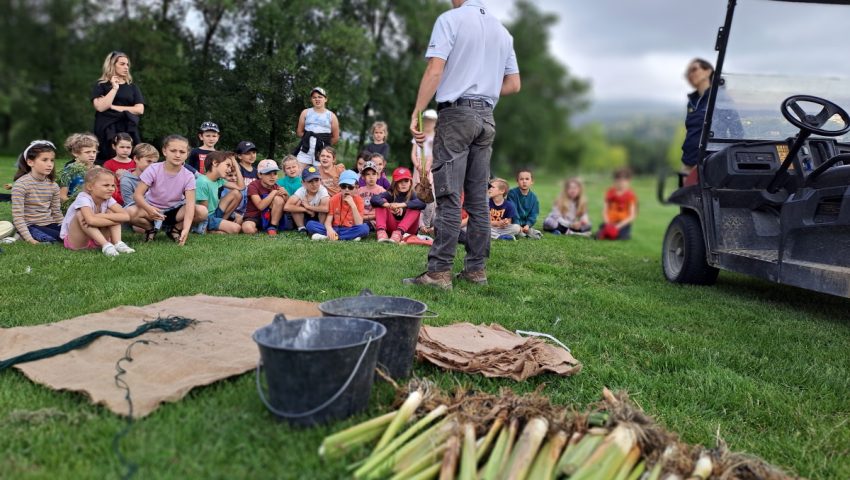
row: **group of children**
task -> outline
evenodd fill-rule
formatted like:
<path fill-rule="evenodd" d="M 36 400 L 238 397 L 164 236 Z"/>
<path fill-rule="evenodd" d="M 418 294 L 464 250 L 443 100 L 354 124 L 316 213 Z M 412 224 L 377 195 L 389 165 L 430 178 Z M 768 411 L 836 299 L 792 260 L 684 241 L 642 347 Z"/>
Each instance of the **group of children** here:
<path fill-rule="evenodd" d="M 165 138 L 159 151 L 153 145 L 141 143 L 134 146 L 131 136 L 119 132 L 111 143 L 116 156 L 98 167 L 94 164 L 99 145 L 96 137 L 88 133 L 70 135 L 64 146 L 73 158 L 61 168 L 56 167 L 56 148 L 50 141 L 34 140 L 19 157 L 12 194 L 12 220 L 20 238 L 30 243 L 61 242 L 71 250 L 100 248 L 108 256 L 135 252 L 121 240 L 123 224 L 152 241 L 160 232 L 183 246 L 190 232 L 230 234 L 276 234 L 283 229 L 308 233 L 313 240 L 359 240 L 374 232 L 378 242 L 430 244 L 434 231 L 435 203 L 427 204 L 417 197 L 414 187 L 421 177 L 405 167 L 396 168 L 389 179 L 385 171 L 389 153 L 387 124 L 377 121 L 370 131 L 373 140 L 357 158 L 354 170 L 345 169 L 331 145 L 339 135 L 338 119 L 325 107 L 326 93 L 318 87 L 311 92 L 312 107 L 302 112 L 298 128 L 303 138 L 297 149 L 279 163 L 270 158 L 257 162 L 257 147 L 250 141 L 241 141 L 233 151 L 216 150 L 221 131 L 216 123 L 204 122 L 198 131 L 199 147 L 191 150 L 187 138 L 175 134 Z M 491 234 L 494 239 L 541 238 L 542 232 L 535 229 L 540 203 L 532 190 L 533 172 L 523 169 L 516 175 L 517 187 L 510 189 L 505 179 L 493 178 L 489 184 Z M 592 235 L 582 182 L 574 177 L 566 181 L 563 190 L 543 223 L 543 230 L 557 234 Z M 629 238 L 631 224 L 636 214 L 637 199 L 629 187 L 630 173 L 624 169 L 615 174 L 615 185 L 606 193 L 606 206 L 598 238 Z M 411 161 L 415 169 L 429 174 L 437 113 L 431 110 L 424 112 L 425 145 L 412 145 Z M 462 229 L 469 217 L 462 211 Z"/>

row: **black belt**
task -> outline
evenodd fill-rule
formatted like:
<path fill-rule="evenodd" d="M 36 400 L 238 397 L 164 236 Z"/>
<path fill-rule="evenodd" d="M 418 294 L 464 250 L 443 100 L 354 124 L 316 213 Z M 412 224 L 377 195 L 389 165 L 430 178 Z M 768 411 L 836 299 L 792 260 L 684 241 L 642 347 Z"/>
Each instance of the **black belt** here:
<path fill-rule="evenodd" d="M 461 106 L 466 106 L 474 108 L 481 108 L 492 109 L 492 107 L 489 103 L 484 100 L 478 99 L 473 99 L 461 98 L 453 102 L 440 102 L 437 106 L 437 110 L 439 111 L 445 108 Z"/>

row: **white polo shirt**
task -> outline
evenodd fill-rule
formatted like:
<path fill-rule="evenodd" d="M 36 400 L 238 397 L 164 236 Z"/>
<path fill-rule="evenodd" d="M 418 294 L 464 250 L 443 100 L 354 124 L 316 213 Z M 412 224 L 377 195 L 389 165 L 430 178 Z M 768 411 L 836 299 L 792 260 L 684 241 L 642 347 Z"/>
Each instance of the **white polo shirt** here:
<path fill-rule="evenodd" d="M 430 58 L 436 57 L 446 60 L 446 66 L 436 93 L 436 102 L 452 102 L 460 98 L 482 99 L 494 107 L 499 99 L 503 78 L 507 75 L 520 73 L 513 47 L 513 38 L 501 22 L 488 12 L 482 0 L 468 0 L 459 7 L 443 13 L 436 21 L 425 57 Z"/>

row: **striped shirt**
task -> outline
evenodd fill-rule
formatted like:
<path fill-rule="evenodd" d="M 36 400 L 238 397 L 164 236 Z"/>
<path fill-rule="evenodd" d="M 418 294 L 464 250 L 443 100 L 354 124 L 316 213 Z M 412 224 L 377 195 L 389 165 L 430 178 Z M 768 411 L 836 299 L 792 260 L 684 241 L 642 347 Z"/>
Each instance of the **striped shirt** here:
<path fill-rule="evenodd" d="M 27 241 L 33 240 L 28 228 L 29 224 L 39 226 L 62 223 L 63 217 L 60 208 L 59 186 L 54 182 L 47 179 L 39 181 L 29 173 L 16 180 L 12 190 L 12 213 L 14 226 L 22 238 Z"/>

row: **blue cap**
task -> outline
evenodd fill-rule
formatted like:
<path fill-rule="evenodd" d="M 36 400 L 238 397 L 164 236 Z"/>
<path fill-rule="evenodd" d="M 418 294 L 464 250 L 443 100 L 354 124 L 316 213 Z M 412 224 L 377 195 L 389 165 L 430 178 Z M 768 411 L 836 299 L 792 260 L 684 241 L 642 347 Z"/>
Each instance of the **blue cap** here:
<path fill-rule="evenodd" d="M 346 170 L 341 173 L 338 183 L 340 185 L 346 184 L 349 185 L 357 185 L 358 181 L 358 177 L 359 177 L 357 173 L 351 170 Z"/>
<path fill-rule="evenodd" d="M 302 171 L 302 181 L 307 182 L 311 180 L 320 178 L 320 174 L 318 170 L 315 166 L 307 166 Z"/>

